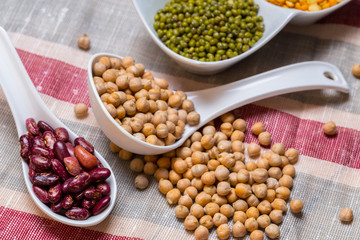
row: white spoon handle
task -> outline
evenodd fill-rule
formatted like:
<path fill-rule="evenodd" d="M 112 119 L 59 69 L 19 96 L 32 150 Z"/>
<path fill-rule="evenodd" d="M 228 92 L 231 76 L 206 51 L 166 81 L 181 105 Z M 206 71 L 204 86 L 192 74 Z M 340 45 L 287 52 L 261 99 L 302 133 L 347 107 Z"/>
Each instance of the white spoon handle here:
<path fill-rule="evenodd" d="M 316 61 L 295 64 L 287 66 L 270 71 L 232 83 L 208 89 L 192 92 L 188 92 L 188 98 L 194 101 L 196 107 L 196 111 L 201 115 L 201 124 L 204 124 L 218 116 L 236 108 L 256 101 L 275 96 L 292 92 L 319 89 L 332 89 L 347 93 L 349 92 L 349 87 L 339 69 L 335 66 L 328 63 Z"/>

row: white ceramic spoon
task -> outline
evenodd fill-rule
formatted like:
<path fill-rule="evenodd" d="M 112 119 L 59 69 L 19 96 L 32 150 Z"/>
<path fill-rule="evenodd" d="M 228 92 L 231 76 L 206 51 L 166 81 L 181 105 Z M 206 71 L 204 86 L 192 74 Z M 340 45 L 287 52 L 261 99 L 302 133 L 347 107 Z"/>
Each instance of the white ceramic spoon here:
<path fill-rule="evenodd" d="M 107 53 L 100 53 L 95 55 L 90 59 L 88 67 L 88 89 L 92 108 L 98 123 L 105 134 L 112 142 L 125 149 L 134 153 L 147 155 L 162 154 L 178 147 L 198 129 L 213 119 L 221 115 L 238 107 L 263 99 L 286 93 L 317 89 L 332 89 L 347 93 L 349 91 L 349 87 L 338 68 L 328 63 L 315 61 L 295 64 L 276 69 L 225 85 L 199 91 L 187 92 L 188 99 L 192 100 L 195 106 L 195 110 L 199 113 L 201 117 L 199 125 L 191 127 L 187 125 L 183 137 L 172 145 L 166 146 L 158 146 L 152 145 L 137 139 L 123 129 L 109 114 L 103 104 L 97 92 L 93 81 L 92 68 L 99 58 L 103 56 L 122 57 Z"/>
<path fill-rule="evenodd" d="M 289 23 L 297 25 L 307 25 L 313 23 L 350 2 L 350 0 L 345 0 L 327 9 L 313 12 L 302 11 L 295 9 L 291 9 L 280 7 L 270 3 L 265 0 L 254 0 L 255 3 L 259 5 L 259 9 L 258 16 L 262 16 L 265 28 L 262 38 L 251 48 L 247 51 L 235 57 L 225 60 L 213 62 L 202 62 L 183 57 L 169 49 L 159 38 L 153 27 L 154 17 L 158 10 L 164 7 L 166 2 L 170 0 L 132 0 L 137 12 L 145 27 L 153 40 L 163 51 L 186 70 L 194 73 L 207 75 L 216 73 L 224 70 L 250 55 L 259 49 L 272 39 L 276 35 Z"/>
<path fill-rule="evenodd" d="M 54 128 L 59 127 L 63 127 L 67 129 L 71 140 L 74 140 L 77 136 L 62 123 L 47 107 L 36 90 L 5 30 L 0 27 L 0 84 L 6 97 L 14 118 L 19 137 L 27 132 L 25 120 L 31 117 L 37 121 L 42 120 L 48 123 Z M 116 199 L 117 188 L 114 174 L 109 165 L 99 153 L 95 152 L 96 156 L 106 168 L 111 169 L 111 176 L 106 180 L 111 188 L 111 201 L 108 207 L 102 212 L 96 216 L 92 216 L 85 220 L 73 220 L 59 214 L 52 212 L 50 208 L 40 201 L 33 191 L 32 184 L 29 179 L 28 173 L 29 169 L 28 165 L 20 156 L 20 144 L 14 151 L 19 151 L 19 157 L 14 160 L 22 161 L 23 174 L 26 186 L 31 197 L 37 206 L 47 215 L 53 219 L 68 225 L 83 227 L 91 226 L 99 223 L 105 219 L 110 213 L 114 206 Z"/>

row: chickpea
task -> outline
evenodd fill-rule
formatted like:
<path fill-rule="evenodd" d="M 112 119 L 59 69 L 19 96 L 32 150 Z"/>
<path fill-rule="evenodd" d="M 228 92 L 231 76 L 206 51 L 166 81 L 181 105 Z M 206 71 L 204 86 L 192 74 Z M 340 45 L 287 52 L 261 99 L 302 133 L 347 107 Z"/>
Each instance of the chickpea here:
<path fill-rule="evenodd" d="M 270 177 L 274 178 L 278 180 L 282 177 L 282 170 L 278 167 L 271 167 L 268 171 L 269 178 Z"/>
<path fill-rule="evenodd" d="M 234 140 L 236 141 L 232 141 L 231 144 L 231 148 L 233 152 L 239 152 L 244 153 L 245 151 L 245 147 L 242 141 L 238 140 Z"/>
<path fill-rule="evenodd" d="M 227 180 L 230 174 L 230 173 L 229 169 L 222 165 L 220 165 L 216 168 L 215 173 L 216 179 L 219 181 L 223 181 Z"/>
<path fill-rule="evenodd" d="M 182 178 L 181 174 L 177 173 L 175 170 L 171 170 L 169 173 L 169 180 L 170 180 L 172 184 L 177 184 L 177 183 L 181 178 L 182 180 Z"/>
<path fill-rule="evenodd" d="M 221 164 L 227 168 L 232 168 L 235 164 L 236 161 L 234 155 L 232 154 L 226 153 L 228 152 L 224 152 L 218 155 L 218 162 L 219 160 Z"/>
<path fill-rule="evenodd" d="M 290 189 L 293 185 L 293 178 L 291 176 L 287 175 L 283 175 L 279 180 L 279 185 L 282 186 L 286 187 Z"/>
<path fill-rule="evenodd" d="M 201 177 L 207 170 L 207 169 L 206 165 L 200 164 L 194 164 L 196 165 L 192 166 L 191 171 L 192 171 L 192 175 L 196 177 Z"/>
<path fill-rule="evenodd" d="M 156 164 L 152 162 L 146 162 L 144 166 L 144 169 L 143 170 L 146 175 L 154 175 L 155 172 L 158 168 Z"/>
<path fill-rule="evenodd" d="M 237 177 L 237 173 L 235 172 L 231 172 L 233 173 L 230 173 L 228 180 L 231 185 L 231 186 L 235 187 L 238 182 Z"/>
<path fill-rule="evenodd" d="M 242 223 L 238 221 L 237 223 L 236 221 L 232 227 L 232 233 L 235 238 L 240 238 L 245 236 L 247 232 L 245 227 Z"/>
<path fill-rule="evenodd" d="M 264 235 L 262 231 L 260 230 L 253 230 L 255 231 L 251 232 L 250 236 L 250 240 L 262 240 L 264 239 Z"/>
<path fill-rule="evenodd" d="M 216 203 L 214 202 L 210 202 L 206 204 L 204 208 L 206 214 L 212 216 L 213 216 L 217 213 L 219 213 L 220 209 L 219 205 Z"/>
<path fill-rule="evenodd" d="M 203 207 L 210 202 L 212 197 L 208 194 L 204 192 L 200 192 L 195 198 L 195 202 L 199 204 Z"/>
<path fill-rule="evenodd" d="M 156 155 L 144 155 L 144 161 L 147 162 L 151 162 L 155 163 L 158 159 L 158 156 Z"/>
<path fill-rule="evenodd" d="M 246 212 L 247 218 L 253 218 L 257 219 L 259 216 L 259 210 L 255 207 L 250 207 Z"/>
<path fill-rule="evenodd" d="M 240 183 L 247 183 L 249 179 L 249 172 L 245 169 L 240 169 L 237 174 L 237 181 Z"/>
<path fill-rule="evenodd" d="M 103 73 L 107 70 L 107 66 L 103 63 L 102 62 L 98 62 L 96 63 L 95 63 L 93 68 L 93 72 L 95 76 L 102 76 Z"/>
<path fill-rule="evenodd" d="M 230 138 L 232 142 L 237 141 L 239 141 L 243 142 L 245 138 L 245 135 L 242 131 L 238 130 L 234 130 Z"/>
<path fill-rule="evenodd" d="M 132 134 L 132 128 L 128 125 L 124 124 L 120 126 L 123 128 L 124 128 L 124 130 L 131 134 Z"/>
<path fill-rule="evenodd" d="M 227 198 L 223 196 L 219 196 L 218 194 L 214 194 L 211 199 L 211 201 L 216 203 L 220 206 L 221 206 L 227 203 Z"/>
<path fill-rule="evenodd" d="M 247 201 L 245 201 L 241 199 L 238 199 L 240 200 L 235 201 L 232 205 L 236 212 L 237 211 L 241 211 L 245 212 L 248 208 L 248 206 L 246 202 Z"/>
<path fill-rule="evenodd" d="M 204 185 L 202 181 L 201 182 L 201 178 L 198 178 L 194 177 L 191 181 L 191 185 L 195 187 L 196 189 L 200 191 L 201 190 L 203 189 Z"/>
<path fill-rule="evenodd" d="M 191 183 L 189 179 L 183 178 L 185 179 L 180 179 L 177 183 L 177 188 L 182 192 L 184 192 L 186 188 L 190 187 Z"/>
<path fill-rule="evenodd" d="M 236 130 L 238 130 L 242 132 L 245 132 L 246 130 L 247 124 L 245 120 L 238 118 L 240 119 L 236 119 L 232 124 L 233 124 L 233 128 Z"/>
<path fill-rule="evenodd" d="M 275 189 L 279 187 L 280 185 L 277 179 L 271 177 L 266 180 L 267 188 L 270 189 Z"/>
<path fill-rule="evenodd" d="M 258 168 L 260 168 L 269 169 L 270 165 L 269 167 L 269 162 L 268 160 L 264 158 L 261 158 L 257 160 L 256 164 Z"/>
<path fill-rule="evenodd" d="M 223 132 L 217 132 L 214 134 L 215 144 L 216 146 L 220 141 L 225 140 L 229 139 L 228 138 Z"/>
<path fill-rule="evenodd" d="M 230 204 L 234 202 L 238 199 L 238 195 L 237 197 L 234 187 L 233 189 L 232 187 L 230 192 L 226 197 L 229 204 Z"/>
<path fill-rule="evenodd" d="M 285 155 L 288 159 L 290 164 L 295 164 L 298 160 L 299 155 L 298 154 L 298 150 L 297 150 L 293 148 L 289 148 L 285 153 Z"/>
<path fill-rule="evenodd" d="M 273 202 L 276 197 L 276 193 L 274 189 L 269 189 L 268 188 L 267 193 L 266 197 L 262 200 L 266 200 L 270 202 Z"/>
<path fill-rule="evenodd" d="M 133 133 L 141 131 L 141 130 L 143 127 L 143 122 L 141 120 L 134 117 L 132 118 L 131 119 L 129 124 L 132 129 L 132 131 Z"/>
<path fill-rule="evenodd" d="M 265 232 L 268 238 L 269 237 L 271 239 L 276 239 L 280 237 L 280 231 L 279 226 L 278 226 L 275 224 L 271 224 L 265 228 Z"/>
<path fill-rule="evenodd" d="M 107 93 L 111 94 L 112 93 L 119 91 L 118 87 L 115 83 L 111 82 L 106 82 L 104 83 L 107 90 Z"/>
<path fill-rule="evenodd" d="M 114 143 L 110 141 L 109 143 L 109 147 L 111 151 L 111 152 L 116 153 L 117 153 L 122 149 Z"/>
<path fill-rule="evenodd" d="M 203 135 L 201 138 L 200 142 L 202 147 L 206 149 L 206 150 L 210 149 L 214 146 L 215 142 L 215 140 L 212 135 Z"/>
<path fill-rule="evenodd" d="M 251 128 L 251 130 L 253 134 L 258 135 L 261 133 L 266 131 L 265 128 L 264 124 L 261 122 L 256 122 Z"/>
<path fill-rule="evenodd" d="M 258 198 L 262 198 L 266 197 L 267 192 L 267 188 L 266 184 L 262 183 L 260 184 L 253 184 L 252 186 L 252 190 L 256 197 Z"/>
<path fill-rule="evenodd" d="M 226 223 L 219 225 L 218 228 L 216 230 L 217 235 L 219 239 L 224 240 L 229 238 L 230 236 L 230 228 L 228 224 Z"/>
<path fill-rule="evenodd" d="M 274 153 L 272 154 L 271 155 L 268 160 L 269 164 L 269 166 L 274 167 L 280 167 L 282 164 L 282 160 L 279 154 Z"/>
<path fill-rule="evenodd" d="M 250 143 L 247 148 L 247 151 L 250 157 L 254 157 L 259 156 L 261 149 L 261 148 L 258 144 L 254 143 Z"/>
<path fill-rule="evenodd" d="M 202 134 L 198 131 L 197 131 L 193 133 L 190 138 L 192 142 L 202 141 L 201 140 Z"/>
<path fill-rule="evenodd" d="M 167 169 L 163 168 L 159 168 L 155 171 L 154 176 L 158 181 L 161 179 L 168 179 L 169 177 L 169 171 Z"/>
<path fill-rule="evenodd" d="M 147 187 L 149 183 L 149 181 L 146 175 L 142 174 L 139 174 L 135 179 L 135 187 L 142 190 L 143 189 L 147 188 Z"/>
<path fill-rule="evenodd" d="M 183 219 L 187 217 L 189 213 L 189 209 L 186 207 L 182 205 L 179 205 L 175 207 L 175 214 L 177 218 Z"/>
<path fill-rule="evenodd" d="M 197 112 L 193 111 L 192 111 L 188 113 L 186 117 L 186 120 L 189 125 L 192 126 L 198 125 L 200 121 L 200 116 Z"/>
<path fill-rule="evenodd" d="M 124 110 L 125 108 L 126 113 L 128 116 L 132 116 L 136 114 L 136 106 L 135 102 L 131 101 L 132 100 L 128 100 L 123 103 Z"/>
<path fill-rule="evenodd" d="M 86 104 L 82 103 L 79 103 L 74 106 L 74 111 L 77 118 L 82 118 L 87 116 L 88 112 L 88 107 Z"/>
<path fill-rule="evenodd" d="M 196 195 L 197 197 L 198 191 L 195 187 L 191 186 L 187 187 L 184 191 L 184 195 L 188 195 L 189 196 L 193 199 L 195 199 Z"/>
<path fill-rule="evenodd" d="M 260 202 L 258 198 L 253 194 L 250 195 L 250 196 L 246 198 L 246 201 L 250 207 L 257 207 Z"/>
<path fill-rule="evenodd" d="M 265 228 L 271 224 L 271 222 L 270 217 L 266 214 L 264 214 L 260 216 L 257 219 L 257 220 L 259 227 L 264 228 Z"/>
<path fill-rule="evenodd" d="M 168 105 L 171 107 L 175 108 L 179 108 L 182 104 L 181 96 L 180 96 L 176 94 L 175 94 L 171 96 L 170 96 L 168 100 Z"/>
<path fill-rule="evenodd" d="M 226 137 L 230 137 L 232 134 L 234 129 L 233 128 L 232 124 L 228 122 L 225 122 L 221 124 L 220 127 L 220 131 L 226 135 Z"/>
<path fill-rule="evenodd" d="M 187 99 L 185 99 L 182 103 L 181 108 L 187 112 L 188 113 L 194 111 L 195 107 L 194 109 L 194 104 L 191 100 Z"/>
<path fill-rule="evenodd" d="M 208 172 L 204 172 L 201 177 L 201 181 L 206 185 L 211 185 L 215 184 L 216 180 L 215 173 L 214 171 L 210 171 Z"/>
<path fill-rule="evenodd" d="M 235 211 L 233 207 L 229 204 L 225 204 L 221 206 L 220 209 L 220 213 L 224 215 L 224 216 L 228 218 L 232 217 Z"/>
<path fill-rule="evenodd" d="M 261 201 L 257 207 L 257 208 L 261 214 L 269 214 L 271 212 L 272 208 L 270 202 L 266 200 L 262 200 L 264 201 Z"/>
<path fill-rule="evenodd" d="M 224 215 L 220 213 L 215 213 L 213 217 L 213 221 L 215 226 L 220 226 L 222 224 L 226 224 L 228 221 L 227 217 Z"/>
<path fill-rule="evenodd" d="M 283 168 L 287 165 L 289 165 L 289 161 L 288 161 L 287 157 L 283 156 L 281 156 L 282 164 L 281 163 L 281 168 Z"/>
<path fill-rule="evenodd" d="M 241 222 L 243 225 L 247 219 L 247 216 L 245 212 L 243 211 L 235 211 L 233 215 L 233 219 L 234 223 L 239 222 Z"/>
<path fill-rule="evenodd" d="M 115 106 L 111 104 L 107 104 L 105 107 L 106 109 L 113 118 L 116 117 L 117 113 L 117 111 L 115 107 L 113 107 Z"/>
<path fill-rule="evenodd" d="M 245 222 L 244 224 L 246 229 L 248 232 L 252 232 L 258 229 L 258 224 L 255 218 L 248 218 Z"/>
<path fill-rule="evenodd" d="M 200 205 L 195 203 L 195 204 L 192 205 L 190 209 L 190 214 L 194 216 L 199 219 L 204 215 L 204 208 Z M 191 199 L 188 195 L 187 197 L 190 199 Z"/>
<path fill-rule="evenodd" d="M 264 146 L 269 146 L 271 142 L 271 135 L 270 133 L 265 131 L 266 132 L 261 132 L 258 136 L 259 143 Z"/>
<path fill-rule="evenodd" d="M 133 154 L 130 152 L 123 149 L 122 148 L 119 152 L 118 156 L 120 156 L 118 157 L 124 160 L 127 160 L 128 161 L 132 159 Z"/>
<path fill-rule="evenodd" d="M 354 64 L 352 67 L 352 73 L 355 77 L 360 78 L 360 64 Z"/>
<path fill-rule="evenodd" d="M 78 47 L 84 50 L 88 50 L 90 47 L 90 39 L 87 34 L 82 34 L 84 35 L 81 35 L 77 42 L 78 43 Z"/>
<path fill-rule="evenodd" d="M 207 155 L 208 153 L 209 158 L 214 159 L 216 159 L 218 157 L 219 153 L 219 151 L 215 145 L 214 147 L 206 151 Z"/>
<path fill-rule="evenodd" d="M 250 172 L 255 171 L 253 170 L 257 169 L 257 165 L 255 161 L 249 161 L 245 163 L 245 165 L 246 169 Z M 248 181 L 253 180 L 252 177 L 252 175 L 249 179 L 250 180 Z"/>
<path fill-rule="evenodd" d="M 209 236 L 209 232 L 208 228 L 205 227 L 201 225 L 199 225 L 195 231 L 194 233 L 195 235 L 195 239 L 198 240 L 207 240 Z"/>
<path fill-rule="evenodd" d="M 326 123 L 323 126 L 323 130 L 325 134 L 331 136 L 336 135 L 338 131 L 337 132 L 337 127 L 335 123 L 332 121 L 330 121 Z"/>
<path fill-rule="evenodd" d="M 198 220 L 195 216 L 189 215 L 185 218 L 184 222 L 184 226 L 186 230 L 190 230 L 190 231 L 194 230 L 198 227 L 199 223 Z"/>
<path fill-rule="evenodd" d="M 193 142 L 190 147 L 193 152 L 198 151 L 202 152 L 204 149 L 202 145 L 201 146 L 201 142 L 197 141 L 195 142 Z"/>
<path fill-rule="evenodd" d="M 207 229 L 211 229 L 213 226 L 213 221 L 211 216 L 209 215 L 203 215 L 205 216 L 201 217 L 199 221 L 200 225 L 201 225 L 207 228 Z"/>
<path fill-rule="evenodd" d="M 295 170 L 294 166 L 289 164 L 290 165 L 286 165 L 282 170 L 283 175 L 288 175 L 293 178 L 295 177 Z"/>
<path fill-rule="evenodd" d="M 95 83 L 95 86 L 97 91 L 100 96 L 101 96 L 106 93 L 107 90 L 105 86 L 104 82 L 97 82 L 99 83 Z"/>
<path fill-rule="evenodd" d="M 163 194 L 167 194 L 172 188 L 173 190 L 173 184 L 168 180 L 164 179 L 160 179 L 158 186 L 159 191 Z"/>
<path fill-rule="evenodd" d="M 142 159 L 138 158 L 134 158 L 130 163 L 130 169 L 135 172 L 141 173 L 144 169 L 144 161 Z"/>
<path fill-rule="evenodd" d="M 340 213 L 340 220 L 344 223 L 348 223 L 352 221 L 353 219 L 353 213 L 352 209 L 348 208 L 343 208 Z"/>
<path fill-rule="evenodd" d="M 249 184 L 239 183 L 236 185 L 235 192 L 236 190 L 236 195 L 241 198 L 244 199 L 250 196 L 252 192 L 251 189 L 250 185 Z"/>
<path fill-rule="evenodd" d="M 282 221 L 283 215 L 281 210 L 272 210 L 269 215 L 270 218 L 272 222 L 276 224 L 280 224 Z"/>
<path fill-rule="evenodd" d="M 169 204 L 176 204 L 180 198 L 181 195 L 180 190 L 176 189 L 178 188 L 174 188 L 172 189 L 166 193 L 166 198 Z"/>
<path fill-rule="evenodd" d="M 275 191 L 276 191 L 276 197 L 279 198 L 286 200 L 290 197 L 290 193 L 291 193 L 289 189 L 289 188 L 282 186 L 278 187 Z"/>
<path fill-rule="evenodd" d="M 301 212 L 303 208 L 304 205 L 302 201 L 301 200 L 293 199 L 290 202 L 290 208 L 291 212 L 296 214 L 297 213 Z"/>
<path fill-rule="evenodd" d="M 258 183 L 262 183 L 266 182 L 266 181 L 268 178 L 268 171 L 266 169 L 262 168 L 259 168 L 255 169 L 252 173 L 253 180 Z"/>
<path fill-rule="evenodd" d="M 284 144 L 280 143 L 277 143 L 273 144 L 271 148 L 272 152 L 273 152 L 282 156 L 282 154 L 283 156 L 285 152 L 285 148 Z"/>
<path fill-rule="evenodd" d="M 225 140 L 221 140 L 223 141 L 220 141 L 217 145 L 218 150 L 221 152 L 225 152 L 227 153 L 231 151 L 232 145 L 231 141 Z"/>
<path fill-rule="evenodd" d="M 212 196 L 216 193 L 217 189 L 216 191 L 216 186 L 212 185 L 204 185 L 203 190 L 203 191 L 211 196 Z"/>
<path fill-rule="evenodd" d="M 181 147 L 177 149 L 176 150 L 176 155 L 181 158 L 184 159 L 189 158 L 187 157 L 191 157 L 192 153 L 192 150 L 188 147 Z M 201 152 L 198 153 L 202 154 Z"/>
<path fill-rule="evenodd" d="M 107 69 L 102 75 L 103 80 L 106 82 L 113 82 L 115 83 L 117 77 L 114 70 L 112 69 Z"/>

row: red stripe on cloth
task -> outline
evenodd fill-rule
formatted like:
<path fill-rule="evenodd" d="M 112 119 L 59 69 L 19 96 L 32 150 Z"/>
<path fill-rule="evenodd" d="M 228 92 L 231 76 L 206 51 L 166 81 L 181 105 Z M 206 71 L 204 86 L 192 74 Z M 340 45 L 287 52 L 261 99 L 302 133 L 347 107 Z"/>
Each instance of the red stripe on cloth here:
<path fill-rule="evenodd" d="M 360 132 L 353 129 L 338 127 L 338 134 L 334 137 L 329 137 L 324 134 L 322 129 L 323 123 L 318 122 L 311 120 L 302 119 L 289 114 L 272 109 L 267 108 L 250 104 L 234 110 L 235 115 L 244 119 L 248 124 L 246 135 L 246 143 L 254 142 L 259 143 L 256 136 L 252 134 L 250 128 L 256 122 L 263 122 L 267 131 L 271 133 L 272 137 L 272 144 L 278 142 L 284 143 L 287 148 L 292 147 L 297 149 L 301 155 L 304 155 L 319 159 L 328 161 L 350 167 L 360 169 Z"/>
<path fill-rule="evenodd" d="M 318 23 L 328 23 L 339 24 L 348 25 L 356 27 L 360 27 L 360 0 L 354 0 L 334 12 L 326 17 L 320 20 Z"/>
<path fill-rule="evenodd" d="M 80 102 L 84 103 L 90 106 L 88 94 L 87 81 L 87 70 L 71 65 L 59 60 L 45 57 L 22 50 L 16 49 L 31 79 L 39 92 L 56 98 L 60 100 L 76 104 Z"/>
<path fill-rule="evenodd" d="M 103 240 L 107 239 L 122 240 L 137 240 L 140 238 L 134 238 L 122 236 L 117 236 L 84 228 L 69 226 L 56 221 L 41 217 L 31 214 L 18 211 L 0 206 L 0 213 L 1 218 L 0 223 L 0 239 L 70 239 Z"/>

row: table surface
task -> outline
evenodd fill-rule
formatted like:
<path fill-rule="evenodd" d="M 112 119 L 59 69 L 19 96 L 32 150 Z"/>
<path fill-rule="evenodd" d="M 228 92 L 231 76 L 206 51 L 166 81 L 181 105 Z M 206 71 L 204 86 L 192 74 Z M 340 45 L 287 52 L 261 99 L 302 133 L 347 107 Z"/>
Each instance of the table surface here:
<path fill-rule="evenodd" d="M 88 118 L 78 119 L 74 116 L 73 108 L 76 103 L 83 102 L 90 106 L 87 89 L 87 63 L 93 53 L 108 52 L 124 56 L 129 55 L 152 71 L 155 76 L 167 79 L 172 89 L 187 90 L 203 89 L 227 83 L 289 64 L 312 60 L 327 61 L 339 67 L 351 89 L 349 95 L 327 90 L 318 90 L 288 94 L 253 103 L 235 110 L 236 114 L 246 120 L 250 125 L 261 120 L 271 133 L 273 142 L 284 142 L 286 146 L 298 149 L 300 153 L 300 160 L 295 166 L 297 172 L 290 198 L 301 199 L 305 204 L 302 216 L 286 213 L 281 226 L 281 239 L 356 239 L 360 234 L 360 191 L 359 169 L 360 165 L 360 117 L 360 81 L 351 74 L 352 64 L 360 62 L 360 4 L 354 1 L 313 25 L 307 26 L 288 26 L 264 47 L 251 56 L 223 72 L 212 76 L 200 76 L 186 72 L 159 49 L 150 38 L 135 11 L 131 1 L 102 0 L 57 1 L 35 0 L 2 0 L 0 4 L 0 24 L 8 33 L 35 86 L 48 107 L 68 126 L 76 133 L 88 139 L 109 162 L 116 176 L 118 187 L 117 201 L 111 215 L 103 222 L 95 226 L 84 228 L 71 227 L 51 220 L 34 205 L 27 191 L 22 173 L 18 139 L 14 121 L 4 93 L 0 90 L 0 136 L 3 140 L 0 146 L 1 157 L 0 174 L 0 239 L 193 239 L 193 233 L 184 230 L 182 221 L 177 220 L 174 214 L 174 208 L 168 205 L 164 196 L 158 192 L 156 179 L 151 179 L 149 187 L 141 192 L 134 187 L 135 174 L 130 171 L 129 162 L 121 159 L 109 150 L 109 141 L 101 131 L 90 108 Z M 338 135 L 332 139 L 322 134 L 322 124 L 332 119 L 338 125 Z M 338 217 L 343 206 L 353 208 L 355 219 L 351 224 L 341 224 Z M 83 51 L 77 47 L 77 40 L 82 33 L 88 34 L 91 40 L 91 50 Z M 246 135 L 246 142 L 257 141 L 248 131 Z M 217 239 L 214 229 L 210 238 Z"/>

